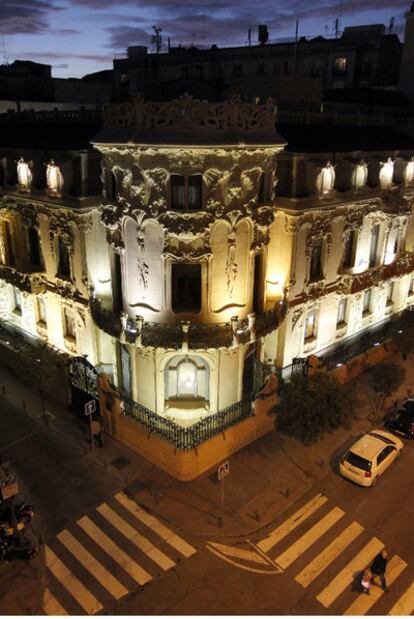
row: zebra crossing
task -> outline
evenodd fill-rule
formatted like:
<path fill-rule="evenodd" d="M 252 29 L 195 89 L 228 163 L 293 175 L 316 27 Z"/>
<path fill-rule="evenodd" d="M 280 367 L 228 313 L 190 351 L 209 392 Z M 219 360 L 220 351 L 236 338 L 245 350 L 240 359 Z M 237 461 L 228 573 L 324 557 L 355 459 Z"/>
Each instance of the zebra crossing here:
<path fill-rule="evenodd" d="M 406 561 L 396 554 L 389 557 L 387 568 L 387 584 L 393 586 L 387 595 L 379 586 L 371 586 L 370 596 L 358 591 L 352 584 L 359 582 L 358 576 L 365 567 L 369 566 L 376 555 L 387 545 L 375 536 L 370 536 L 363 526 L 337 506 L 332 506 L 326 496 L 317 494 L 255 545 L 260 553 L 265 553 L 273 563 L 287 573 L 291 573 L 295 581 L 305 589 L 311 588 L 316 600 L 326 609 L 334 611 L 333 614 L 352 615 L 364 615 L 374 609 L 378 603 L 382 610 L 387 602 L 387 608 L 378 614 L 399 615 L 411 615 L 414 611 L 414 580 L 410 581 L 410 576 Z M 295 565 L 300 564 L 300 568 L 295 570 Z M 326 537 L 332 540 L 327 542 Z"/>
<path fill-rule="evenodd" d="M 114 496 L 112 501 L 99 505 L 92 514 L 82 517 L 71 527 L 60 532 L 50 545 L 45 545 L 46 581 L 43 600 L 44 615 L 74 615 L 83 614 L 94 615 L 155 578 L 176 566 L 179 561 L 189 558 L 196 553 L 196 549 L 136 503 L 121 492 Z"/>

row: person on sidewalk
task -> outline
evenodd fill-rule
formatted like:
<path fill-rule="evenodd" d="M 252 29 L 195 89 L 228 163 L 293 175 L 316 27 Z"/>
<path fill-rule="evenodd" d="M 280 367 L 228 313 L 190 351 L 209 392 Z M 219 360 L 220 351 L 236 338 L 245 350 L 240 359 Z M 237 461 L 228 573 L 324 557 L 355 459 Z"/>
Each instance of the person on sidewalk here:
<path fill-rule="evenodd" d="M 364 570 L 361 581 L 361 585 L 364 593 L 368 595 L 370 594 L 370 587 L 372 578 L 372 574 L 370 569 L 368 568 Z"/>
<path fill-rule="evenodd" d="M 102 428 L 100 422 L 96 419 L 92 419 L 91 424 L 92 434 L 94 442 L 96 441 L 98 444 L 101 449 L 103 447 L 101 435 L 102 431 Z"/>
<path fill-rule="evenodd" d="M 384 549 L 375 557 L 371 567 L 372 575 L 372 580 L 374 580 L 375 576 L 378 576 L 380 580 L 382 588 L 385 592 L 390 591 L 386 584 L 385 574 L 386 570 L 387 562 L 387 555 L 388 557 L 387 551 Z"/>

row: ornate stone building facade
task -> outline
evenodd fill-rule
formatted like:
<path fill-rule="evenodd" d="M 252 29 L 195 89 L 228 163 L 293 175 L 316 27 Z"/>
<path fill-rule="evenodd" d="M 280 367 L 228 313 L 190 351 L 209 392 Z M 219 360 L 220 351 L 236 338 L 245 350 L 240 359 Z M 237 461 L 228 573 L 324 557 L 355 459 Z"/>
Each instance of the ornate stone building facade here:
<path fill-rule="evenodd" d="M 85 357 L 98 373 L 107 373 L 121 395 L 124 416 L 159 437 L 165 438 L 183 452 L 255 417 L 257 391 L 263 384 L 263 375 L 275 367 L 287 372 L 294 358 L 321 354 L 389 319 L 414 303 L 414 231 L 412 221 L 414 198 L 414 167 L 413 150 L 318 152 L 313 148 L 292 151 L 276 130 L 274 105 L 248 105 L 237 98 L 216 105 L 183 97 L 167 104 L 141 100 L 107 106 L 104 129 L 93 138 L 94 150 L 52 154 L 43 171 L 33 152 L 2 153 L 6 173 L 0 211 L 0 314 L 3 322 L 76 358 Z M 196 468 L 199 473 L 273 426 L 268 414 L 265 423 L 223 448 Z M 175 474 L 176 468 L 153 456 L 145 434 L 139 450 Z M 131 426 L 113 432 L 133 445 Z M 96 195 L 97 163 L 100 157 L 102 195 Z M 182 478 L 194 477 L 194 473 L 181 473 Z M 45 176 L 39 189 L 39 174 Z"/>

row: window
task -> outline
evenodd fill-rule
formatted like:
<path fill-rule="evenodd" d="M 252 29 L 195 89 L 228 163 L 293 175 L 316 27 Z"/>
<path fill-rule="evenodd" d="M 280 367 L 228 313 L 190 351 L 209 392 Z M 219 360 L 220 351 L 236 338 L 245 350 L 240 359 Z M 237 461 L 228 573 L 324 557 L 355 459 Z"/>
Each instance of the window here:
<path fill-rule="evenodd" d="M 201 264 L 196 264 L 174 263 L 172 266 L 172 309 L 176 312 L 186 311 L 197 312 L 201 310 Z"/>
<path fill-rule="evenodd" d="M 64 308 L 64 326 L 65 334 L 64 332 L 65 337 L 71 339 L 75 340 L 76 338 L 75 324 L 74 315 L 72 309 L 68 308 Z"/>
<path fill-rule="evenodd" d="M 372 228 L 371 235 L 371 239 L 369 257 L 369 268 L 375 267 L 377 263 L 378 246 L 379 240 L 380 224 L 375 224 Z"/>
<path fill-rule="evenodd" d="M 13 294 L 14 308 L 13 310 L 15 314 L 21 315 L 22 313 L 22 304 L 21 293 L 19 289 L 15 288 L 13 288 Z"/>
<path fill-rule="evenodd" d="M 346 321 L 347 299 L 345 298 L 346 299 L 341 299 L 339 302 L 337 316 L 337 327 L 346 323 Z"/>
<path fill-rule="evenodd" d="M 123 84 L 127 84 L 129 81 L 129 75 L 127 73 L 124 73 L 120 74 L 120 83 Z"/>
<path fill-rule="evenodd" d="M 408 294 L 409 296 L 414 294 L 414 276 L 411 276 L 409 284 Z"/>
<path fill-rule="evenodd" d="M 197 356 L 179 355 L 172 358 L 169 362 L 165 370 L 165 400 L 208 400 L 209 394 L 209 374 L 208 367 L 204 360 Z"/>
<path fill-rule="evenodd" d="M 335 58 L 334 65 L 334 74 L 337 75 L 345 75 L 347 71 L 347 58 L 343 57 L 337 57 L 339 58 Z"/>
<path fill-rule="evenodd" d="M 130 398 L 132 397 L 131 380 L 131 361 L 129 351 L 127 345 L 120 345 L 119 353 L 120 367 L 119 385 L 122 391 L 126 396 Z"/>
<path fill-rule="evenodd" d="M 177 175 L 171 175 L 170 183 L 171 189 L 171 206 L 172 210 L 187 210 L 191 211 L 200 210 L 202 207 L 202 175 L 195 175 L 188 177 Z"/>
<path fill-rule="evenodd" d="M 265 66 L 263 62 L 261 62 L 257 64 L 257 69 L 256 71 L 258 75 L 263 75 L 265 72 Z"/>
<path fill-rule="evenodd" d="M 396 256 L 397 256 L 400 250 L 401 236 L 401 231 L 398 227 L 395 231 L 394 241 L 393 248 L 393 255 Z"/>
<path fill-rule="evenodd" d="M 266 198 L 266 174 L 263 172 L 261 172 L 259 177 L 258 190 L 258 202 L 259 204 L 263 204 L 265 202 Z"/>
<path fill-rule="evenodd" d="M 394 284 L 394 282 L 390 282 L 387 289 L 386 305 L 389 306 L 393 304 Z"/>
<path fill-rule="evenodd" d="M 304 336 L 305 342 L 316 337 L 316 312 L 317 311 L 313 310 L 307 314 L 305 325 L 305 334 Z"/>
<path fill-rule="evenodd" d="M 234 64 L 233 67 L 233 75 L 238 76 L 242 76 L 243 72 L 243 66 L 240 64 Z"/>
<path fill-rule="evenodd" d="M 371 289 L 364 291 L 363 302 L 363 309 L 362 311 L 363 315 L 368 315 L 371 311 L 372 290 Z"/>
<path fill-rule="evenodd" d="M 5 258 L 6 264 L 10 266 L 14 266 L 15 264 L 14 248 L 11 230 L 11 223 L 8 221 L 4 221 L 4 233 L 5 251 L 6 255 Z"/>
<path fill-rule="evenodd" d="M 38 296 L 36 301 L 37 305 L 37 322 L 40 323 L 45 324 L 47 323 L 46 312 L 46 307 L 45 300 L 43 296 Z"/>
<path fill-rule="evenodd" d="M 342 264 L 343 269 L 353 268 L 355 265 L 355 254 L 357 234 L 353 229 L 347 233 L 345 237 L 343 257 Z"/>
<path fill-rule="evenodd" d="M 58 267 L 57 276 L 64 278 L 70 278 L 71 273 L 70 270 L 70 264 L 69 249 L 68 245 L 64 242 L 62 238 L 58 237 Z"/>
<path fill-rule="evenodd" d="M 311 253 L 310 270 L 310 281 L 315 280 L 322 277 L 322 247 L 323 239 L 317 239 L 317 241 L 313 244 Z"/>
<path fill-rule="evenodd" d="M 43 259 L 41 250 L 38 230 L 35 227 L 31 226 L 27 230 L 28 239 L 29 247 L 29 256 L 30 264 L 35 267 L 43 268 Z"/>
<path fill-rule="evenodd" d="M 189 78 L 190 74 L 189 67 L 181 67 L 181 76 L 184 80 L 185 79 Z"/>

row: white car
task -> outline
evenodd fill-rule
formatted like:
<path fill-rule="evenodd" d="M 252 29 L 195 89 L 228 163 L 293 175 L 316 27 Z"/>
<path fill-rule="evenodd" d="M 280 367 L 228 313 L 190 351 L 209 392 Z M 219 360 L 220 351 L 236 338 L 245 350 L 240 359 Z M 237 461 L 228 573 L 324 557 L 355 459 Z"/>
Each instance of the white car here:
<path fill-rule="evenodd" d="M 343 456 L 340 463 L 340 471 L 341 475 L 362 486 L 375 486 L 379 478 L 392 463 L 402 455 L 403 444 L 400 439 L 388 432 L 379 429 L 375 429 L 370 432 L 362 436 Z"/>

